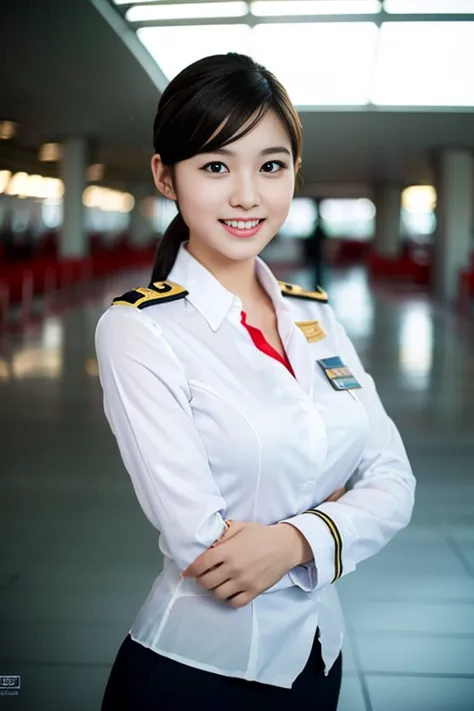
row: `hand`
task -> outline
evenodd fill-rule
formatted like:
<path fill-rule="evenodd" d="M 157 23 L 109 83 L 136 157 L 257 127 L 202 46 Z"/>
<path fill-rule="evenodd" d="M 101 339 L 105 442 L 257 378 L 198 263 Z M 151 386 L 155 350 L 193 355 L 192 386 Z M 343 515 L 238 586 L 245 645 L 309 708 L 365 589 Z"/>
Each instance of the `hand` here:
<path fill-rule="evenodd" d="M 276 524 L 269 526 L 251 522 L 231 521 L 230 526 L 221 540 L 198 557 L 181 575 L 185 577 L 193 577 L 197 583 L 211 591 L 217 598 L 228 601 L 232 607 L 242 607 L 280 580 L 295 564 L 295 536 L 301 535 L 293 526 Z"/>
<path fill-rule="evenodd" d="M 345 494 L 347 490 L 343 487 L 338 489 L 325 500 L 326 501 L 332 501 L 332 502 L 336 501 L 341 498 Z"/>

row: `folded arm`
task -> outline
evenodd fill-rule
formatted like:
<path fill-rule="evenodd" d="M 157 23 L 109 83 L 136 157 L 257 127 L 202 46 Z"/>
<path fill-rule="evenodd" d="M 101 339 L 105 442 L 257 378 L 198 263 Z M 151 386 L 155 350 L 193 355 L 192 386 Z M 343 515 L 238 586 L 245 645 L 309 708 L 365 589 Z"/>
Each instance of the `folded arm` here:
<path fill-rule="evenodd" d="M 414 504 L 415 480 L 401 439 L 397 429 L 383 407 L 372 379 L 365 371 L 351 342 L 331 311 L 329 311 L 338 349 L 337 353 L 353 373 L 363 388 L 356 393 L 368 414 L 370 422 L 370 435 L 357 470 L 351 479 L 351 489 L 336 502 L 325 502 L 297 516 L 285 519 L 286 523 L 293 525 L 305 536 L 312 550 L 314 561 L 299 568 L 306 570 L 306 581 L 299 575 L 298 582 L 303 589 L 310 591 L 332 583 L 356 568 L 357 564 L 379 552 L 397 533 L 409 524 Z M 290 579 L 295 573 L 289 572 Z"/>
<path fill-rule="evenodd" d="M 176 356 L 161 334 L 157 325 L 146 314 L 125 306 L 115 306 L 103 315 L 96 329 L 96 348 L 106 416 L 117 441 L 124 464 L 130 476 L 138 500 L 147 518 L 162 533 L 162 546 L 182 571 L 217 539 L 225 529 L 226 504 L 211 474 L 205 449 L 194 424 L 190 404 L 190 395 L 185 374 Z"/>

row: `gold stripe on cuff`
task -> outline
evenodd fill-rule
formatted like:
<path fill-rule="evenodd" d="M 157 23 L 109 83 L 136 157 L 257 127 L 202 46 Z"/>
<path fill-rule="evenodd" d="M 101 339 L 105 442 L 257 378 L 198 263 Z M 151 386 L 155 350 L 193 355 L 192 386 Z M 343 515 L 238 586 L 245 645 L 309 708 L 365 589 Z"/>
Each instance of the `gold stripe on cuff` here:
<path fill-rule="evenodd" d="M 340 532 L 333 520 L 325 513 L 321 511 L 311 509 L 304 512 L 305 513 L 309 513 L 319 517 L 325 522 L 333 537 L 335 545 L 335 561 L 334 559 L 335 576 L 331 583 L 333 583 L 341 577 L 343 572 L 342 555 L 342 548 L 343 544 Z"/>

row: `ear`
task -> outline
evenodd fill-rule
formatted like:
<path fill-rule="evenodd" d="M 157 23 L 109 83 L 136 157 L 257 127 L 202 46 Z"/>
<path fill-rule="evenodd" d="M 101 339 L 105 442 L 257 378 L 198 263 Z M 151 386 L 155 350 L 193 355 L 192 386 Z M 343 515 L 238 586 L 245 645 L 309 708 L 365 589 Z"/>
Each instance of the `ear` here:
<path fill-rule="evenodd" d="M 302 160 L 299 156 L 295 162 L 295 175 L 298 175 L 302 165 Z"/>
<path fill-rule="evenodd" d="M 168 199 L 176 201 L 177 199 L 176 193 L 173 184 L 171 173 L 169 167 L 164 165 L 159 154 L 155 154 L 152 158 L 151 163 L 151 167 L 154 180 L 156 186 L 162 195 Z"/>

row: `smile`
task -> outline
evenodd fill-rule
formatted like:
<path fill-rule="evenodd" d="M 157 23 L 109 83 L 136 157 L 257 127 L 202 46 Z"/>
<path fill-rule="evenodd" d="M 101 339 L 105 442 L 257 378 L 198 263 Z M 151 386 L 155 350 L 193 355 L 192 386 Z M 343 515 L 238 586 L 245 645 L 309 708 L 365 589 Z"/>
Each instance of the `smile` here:
<path fill-rule="evenodd" d="M 263 219 L 256 219 L 254 220 L 248 220 L 244 221 L 240 220 L 219 220 L 223 223 L 229 227 L 240 229 L 251 229 L 259 225 L 260 222 L 263 222 Z"/>
<path fill-rule="evenodd" d="M 258 233 L 265 220 L 263 219 L 255 219 L 251 220 L 218 220 L 223 225 L 224 229 L 232 235 L 239 238 L 246 238 L 251 237 Z"/>

